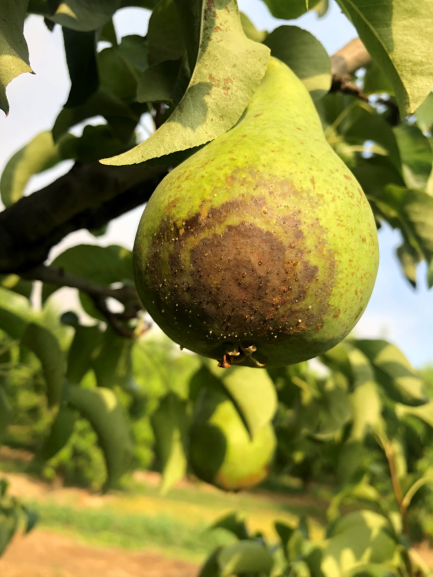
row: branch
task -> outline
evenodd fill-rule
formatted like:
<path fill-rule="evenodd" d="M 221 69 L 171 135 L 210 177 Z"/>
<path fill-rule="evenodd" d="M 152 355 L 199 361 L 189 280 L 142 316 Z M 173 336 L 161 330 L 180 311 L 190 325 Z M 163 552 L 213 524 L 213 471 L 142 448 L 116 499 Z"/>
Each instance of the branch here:
<path fill-rule="evenodd" d="M 22 273 L 44 262 L 47 258 L 51 249 L 70 233 L 80 229 L 96 229 L 102 227 L 113 219 L 148 201 L 155 188 L 168 172 L 168 166 L 156 166 L 138 165 L 119 167 L 104 166 L 98 163 L 77 164 L 67 174 L 43 189 L 23 198 L 0 213 L 0 273 Z"/>
<path fill-rule="evenodd" d="M 130 338 L 134 338 L 134 332 L 127 328 L 122 321 L 130 320 L 136 317 L 139 311 L 143 310 L 142 306 L 137 293 L 135 287 L 124 285 L 119 288 L 113 288 L 95 283 L 87 279 L 70 274 L 66 272 L 61 268 L 54 268 L 41 265 L 22 273 L 22 277 L 29 280 L 39 280 L 45 283 L 52 284 L 58 286 L 75 288 L 89 295 L 92 299 L 97 309 L 103 314 L 106 319 L 108 324 L 119 334 L 124 337 Z M 113 313 L 108 307 L 106 300 L 111 297 L 123 304 L 125 310 L 121 313 Z"/>
<path fill-rule="evenodd" d="M 351 75 L 359 69 L 366 66 L 372 62 L 372 59 L 364 45 L 360 39 L 356 38 L 351 41 L 333 55 L 331 57 L 331 66 L 333 75 L 336 74 L 342 76 Z"/>

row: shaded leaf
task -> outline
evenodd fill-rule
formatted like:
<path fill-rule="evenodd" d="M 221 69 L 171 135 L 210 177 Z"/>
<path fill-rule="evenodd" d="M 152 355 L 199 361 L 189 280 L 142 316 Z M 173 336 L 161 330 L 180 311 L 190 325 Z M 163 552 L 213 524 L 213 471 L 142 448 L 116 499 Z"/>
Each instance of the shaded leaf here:
<path fill-rule="evenodd" d="M 11 417 L 12 411 L 9 403 L 5 393 L 2 387 L 0 385 L 0 444 L 5 433 Z"/>
<path fill-rule="evenodd" d="M 122 37 L 119 47 L 119 50 L 123 57 L 137 70 L 141 72 L 147 69 L 149 65 L 148 60 L 148 44 L 146 38 L 138 35 L 130 35 Z"/>
<path fill-rule="evenodd" d="M 31 295 L 33 288 L 33 281 L 28 281 L 23 279 L 17 275 L 13 274 L 7 275 L 0 275 L 0 286 L 23 296 L 29 299 Z"/>
<path fill-rule="evenodd" d="M 410 404 L 419 404 L 425 402 L 426 398 L 423 389 L 423 382 L 421 376 L 415 371 L 401 351 L 395 346 L 383 340 L 354 340 L 355 346 L 361 350 L 368 358 L 374 367 L 377 382 L 384 387 L 390 397 L 399 402 Z"/>
<path fill-rule="evenodd" d="M 417 125 L 422 131 L 431 133 L 433 130 L 433 93 L 429 93 L 425 101 L 421 105 L 415 112 Z"/>
<path fill-rule="evenodd" d="M 287 0 L 263 0 L 269 9 L 272 15 L 276 18 L 287 20 L 295 19 L 299 17 L 309 9 L 313 8 L 318 4 L 319 0 L 292 0 L 288 2 Z"/>
<path fill-rule="evenodd" d="M 37 458 L 44 461 L 48 460 L 54 456 L 65 446 L 73 432 L 76 421 L 79 416 L 78 411 L 63 406 L 58 412 L 56 418 L 53 423 L 48 436 L 44 441 L 43 445 L 38 453 Z"/>
<path fill-rule="evenodd" d="M 186 403 L 179 398 L 175 393 L 170 392 L 161 401 L 158 408 L 151 417 L 152 425 L 155 434 L 157 451 L 160 459 L 163 477 L 161 492 L 164 494 L 179 480 L 185 475 L 187 466 L 186 451 L 186 440 L 188 424 L 188 418 L 186 412 Z"/>
<path fill-rule="evenodd" d="M 147 36 L 148 40 L 148 59 L 149 65 L 153 66 L 168 60 L 176 60 L 182 57 L 185 50 L 182 28 L 178 12 L 174 0 L 160 0 L 153 11 L 149 21 L 148 32 Z"/>
<path fill-rule="evenodd" d="M 105 491 L 113 486 L 120 476 L 125 473 L 131 461 L 133 450 L 129 424 L 124 410 L 116 396 L 111 390 L 103 388 L 87 389 L 72 385 L 68 389 L 68 404 L 89 421 L 96 433 L 105 458 L 107 469 L 107 480 L 104 486 Z"/>
<path fill-rule="evenodd" d="M 371 56 L 393 85 L 400 111 L 402 117 L 414 112 L 433 88 L 433 75 L 430 64 L 433 58 L 433 39 L 425 23 L 433 19 L 433 5 L 429 2 L 418 3 L 416 0 L 396 2 L 392 0 L 384 0 L 378 3 L 367 0 L 336 0 L 351 20 Z"/>
<path fill-rule="evenodd" d="M 51 132 L 47 131 L 39 134 L 11 157 L 5 167 L 1 177 L 0 184 L 1 199 L 5 206 L 9 206 L 19 200 L 23 195 L 26 185 L 32 176 L 50 168 L 54 166 L 63 159 L 60 149 L 61 144 L 66 143 L 75 137 L 68 134 L 63 137 L 62 141 L 57 144 L 54 143 Z"/>
<path fill-rule="evenodd" d="M 220 567 L 218 561 L 218 557 L 222 547 L 217 547 L 206 560 L 200 570 L 198 577 L 220 577 Z"/>
<path fill-rule="evenodd" d="M 242 12 L 240 12 L 240 16 L 243 30 L 247 38 L 256 42 L 263 42 L 268 34 L 268 31 L 258 30 L 249 18 Z"/>
<path fill-rule="evenodd" d="M 43 327 L 34 323 L 30 323 L 27 328 L 21 341 L 21 345 L 27 347 L 37 356 L 41 363 L 43 372 L 47 387 L 47 397 L 50 406 L 57 406 L 60 402 L 63 384 L 65 376 L 66 366 L 64 354 L 56 337 L 50 331 Z"/>
<path fill-rule="evenodd" d="M 219 551 L 218 558 L 218 562 L 220 569 L 220 573 L 221 577 L 229 577 L 241 573 L 254 572 L 263 575 L 270 575 L 274 562 L 273 557 L 264 545 L 260 543 L 252 541 L 243 540 L 231 545 L 225 546 Z"/>
<path fill-rule="evenodd" d="M 366 69 L 365 75 L 363 79 L 363 91 L 366 95 L 386 93 L 394 96 L 394 89 L 391 83 L 382 71 L 375 62 L 371 62 Z"/>
<path fill-rule="evenodd" d="M 96 35 L 94 31 L 88 32 L 80 32 L 67 28 L 62 28 L 66 57 L 71 83 L 71 87 L 65 107 L 70 108 L 76 107 L 81 105 L 97 90 L 99 83 L 96 55 Z"/>
<path fill-rule="evenodd" d="M 120 49 L 120 47 L 112 46 L 101 51 L 98 55 L 98 66 L 100 78 L 101 88 L 123 100 L 133 101 L 135 98 L 139 73 L 132 65 L 129 60 Z"/>
<path fill-rule="evenodd" d="M 431 427 L 433 427 L 433 401 L 431 401 L 421 406 L 413 407 L 409 406 L 398 403 L 395 407 L 395 410 L 398 417 L 401 418 L 407 415 L 412 415 L 417 417 L 422 420 L 426 423 Z"/>
<path fill-rule="evenodd" d="M 230 532 L 234 535 L 240 540 L 248 539 L 249 535 L 246 526 L 245 521 L 238 512 L 232 512 L 218 520 L 211 525 L 210 529 L 216 529 L 221 528 L 226 530 Z"/>
<path fill-rule="evenodd" d="M 353 423 L 350 437 L 352 441 L 362 441 L 371 428 L 374 430 L 380 424 L 381 420 L 382 404 L 378 393 L 376 383 L 369 381 L 358 387 L 350 397 L 352 408 L 352 417 Z"/>
<path fill-rule="evenodd" d="M 422 190 L 426 189 L 429 177 L 432 171 L 433 153 L 428 139 L 417 126 L 403 123 L 393 129 L 399 147 L 402 163 L 403 177 L 408 188 L 413 188 Z"/>
<path fill-rule="evenodd" d="M 6 87 L 14 78 L 25 72 L 32 72 L 29 63 L 29 58 L 27 45 L 23 33 L 24 22 L 26 15 L 28 0 L 2 0 L 1 8 L 0 29 L 0 107 L 7 115 L 9 111 L 9 106 L 6 94 Z"/>
<path fill-rule="evenodd" d="M 303 82 L 309 92 L 311 97 L 315 100 L 319 99 L 330 91 L 332 77 L 331 74 L 331 64 L 330 59 L 323 45 L 310 33 L 302 29 L 295 26 L 281 26 L 270 33 L 263 42 L 271 49 L 271 54 L 285 63 Z"/>
<path fill-rule="evenodd" d="M 132 379 L 132 349 L 135 342 L 131 339 L 127 339 L 120 336 L 108 326 L 100 340 L 99 338 L 99 348 L 93 353 L 92 364 L 96 377 L 98 386 L 108 388 L 118 387 L 126 388 Z"/>
<path fill-rule="evenodd" d="M 74 384 L 80 383 L 85 374 L 90 370 L 93 357 L 96 349 L 100 346 L 102 335 L 98 325 L 92 326 L 86 326 L 78 325 L 75 329 L 75 334 L 68 351 L 66 376 L 68 381 Z"/>
<path fill-rule="evenodd" d="M 137 88 L 137 98 L 138 102 L 167 102 L 175 100 L 175 86 L 179 74 L 180 64 L 180 60 L 168 60 L 148 68 L 142 75 L 139 80 Z"/>
<path fill-rule="evenodd" d="M 105 164 L 118 165 L 139 163 L 150 159 L 197 146 L 206 143 L 227 131 L 238 121 L 265 72 L 269 57 L 269 52 L 267 48 L 248 39 L 243 32 L 237 6 L 235 0 L 231 0 L 220 8 L 209 8 L 205 13 L 199 57 L 191 81 L 183 98 L 168 120 L 150 137 L 133 149 L 119 156 L 103 160 Z"/>
<path fill-rule="evenodd" d="M 410 283 L 414 287 L 416 287 L 416 268 L 420 261 L 419 253 L 414 249 L 409 243 L 405 242 L 400 246 L 398 247 L 396 252 L 402 268 L 404 274 L 406 278 Z"/>
<path fill-rule="evenodd" d="M 3 308 L 0 308 L 0 329 L 6 333 L 14 339 L 21 339 L 26 330 L 28 324 L 26 320 L 12 312 Z"/>
<path fill-rule="evenodd" d="M 120 6 L 120 0 L 87 0 L 84 2 L 81 0 L 61 0 L 53 15 L 45 14 L 49 19 L 65 27 L 80 31 L 91 31 L 103 27 L 111 18 L 114 13 Z"/>
<path fill-rule="evenodd" d="M 123 141 L 117 137 L 113 129 L 110 125 L 99 125 L 95 126 L 89 125 L 84 127 L 81 137 L 74 137 L 72 136 L 60 145 L 61 154 L 65 158 L 70 158 L 85 163 L 97 161 L 102 156 L 109 154 L 114 154 L 123 151 L 130 147 Z"/>

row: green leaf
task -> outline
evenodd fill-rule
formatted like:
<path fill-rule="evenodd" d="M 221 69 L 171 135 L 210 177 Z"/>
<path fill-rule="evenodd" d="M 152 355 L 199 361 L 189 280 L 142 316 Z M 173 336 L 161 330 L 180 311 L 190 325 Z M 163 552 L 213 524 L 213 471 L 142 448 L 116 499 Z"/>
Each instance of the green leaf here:
<path fill-rule="evenodd" d="M 408 188 L 413 188 L 422 190 L 426 189 L 428 180 L 432 170 L 433 152 L 428 139 L 417 126 L 403 123 L 393 129 L 394 133 L 396 137 L 402 161 L 403 177 Z"/>
<path fill-rule="evenodd" d="M 394 184 L 398 186 L 404 186 L 403 178 L 395 166 L 388 157 L 381 156 L 367 159 L 362 159 L 358 160 L 357 165 L 351 170 L 359 182 L 366 195 L 368 200 L 379 201 L 383 198 L 385 187 L 389 184 Z"/>
<path fill-rule="evenodd" d="M 163 475 L 163 479 L 160 493 L 165 494 L 179 480 L 185 475 L 187 466 L 186 451 L 186 444 L 188 425 L 188 418 L 186 412 L 186 403 L 179 398 L 175 393 L 170 392 L 161 401 L 158 408 L 153 414 L 151 418 L 152 426 L 155 434 L 157 451 L 159 456 Z"/>
<path fill-rule="evenodd" d="M 116 396 L 111 390 L 103 388 L 87 389 L 72 385 L 68 389 L 68 404 L 89 421 L 96 433 L 105 458 L 107 470 L 107 480 L 103 489 L 108 490 L 127 470 L 131 461 L 133 450 L 129 424 L 123 408 Z"/>
<path fill-rule="evenodd" d="M 202 42 L 197 63 L 187 90 L 179 105 L 168 119 L 153 135 L 133 149 L 119 156 L 109 159 L 104 159 L 103 163 L 113 165 L 134 164 L 206 143 L 227 131 L 238 121 L 264 74 L 268 63 L 269 53 L 267 47 L 247 39 L 242 29 L 238 9 L 235 0 L 230 0 L 222 6 L 206 10 L 203 22 Z"/>
<path fill-rule="evenodd" d="M 124 388 L 128 386 L 132 379 L 132 349 L 135 342 L 131 339 L 127 339 L 120 336 L 109 327 L 107 327 L 100 342 L 98 349 L 93 353 L 92 364 L 96 377 L 98 386 L 108 388 L 112 388 L 116 386 Z"/>
<path fill-rule="evenodd" d="M 404 242 L 401 246 L 398 247 L 396 252 L 402 268 L 404 274 L 406 278 L 415 289 L 416 286 L 416 268 L 420 261 L 420 257 L 418 253 L 408 242 Z"/>
<path fill-rule="evenodd" d="M 396 414 L 400 419 L 407 415 L 412 415 L 422 420 L 426 423 L 431 427 L 433 427 L 433 400 L 423 405 L 415 407 L 405 405 L 398 403 L 395 407 Z"/>
<path fill-rule="evenodd" d="M 249 539 L 249 535 L 246 526 L 244 518 L 237 511 L 228 514 L 223 517 L 215 522 L 210 526 L 210 529 L 218 529 L 222 528 L 230 532 L 234 535 L 240 540 Z"/>
<path fill-rule="evenodd" d="M 198 577 L 221 577 L 219 564 L 218 561 L 218 557 L 222 547 L 217 547 L 206 560 L 200 570 Z"/>
<path fill-rule="evenodd" d="M 375 62 L 371 62 L 366 69 L 365 75 L 363 79 L 363 91 L 366 95 L 386 93 L 394 96 L 394 90 L 392 85 L 388 79 L 382 71 Z"/>
<path fill-rule="evenodd" d="M 96 55 L 96 34 L 94 31 L 88 32 L 81 32 L 67 28 L 62 28 L 66 57 L 71 83 L 71 89 L 65 107 L 70 108 L 76 107 L 82 105 L 98 89 L 99 83 Z"/>
<path fill-rule="evenodd" d="M 268 34 L 267 31 L 258 30 L 247 16 L 242 12 L 240 12 L 240 16 L 243 30 L 247 38 L 256 42 L 263 42 Z"/>
<path fill-rule="evenodd" d="M 5 433 L 9 423 L 11 417 L 12 411 L 9 403 L 5 393 L 2 387 L 0 385 L 0 444 Z"/>
<path fill-rule="evenodd" d="M 299 17 L 309 9 L 313 8 L 318 4 L 319 0 L 293 0 L 289 1 L 285 0 L 263 0 L 267 6 L 272 15 L 276 18 L 287 20 L 295 19 Z"/>
<path fill-rule="evenodd" d="M 423 389 L 423 381 L 420 375 L 415 371 L 401 351 L 395 346 L 383 340 L 369 340 L 355 340 L 354 345 L 358 348 L 366 355 L 373 365 L 375 370 L 376 379 L 379 384 L 384 387 L 390 397 L 397 401 L 412 405 L 423 403 L 426 399 Z"/>
<path fill-rule="evenodd" d="M 61 153 L 64 158 L 70 158 L 84 163 L 95 162 L 102 156 L 109 154 L 114 154 L 123 151 L 129 147 L 121 139 L 117 137 L 113 128 L 109 125 L 99 125 L 95 126 L 89 125 L 84 128 L 81 137 L 71 137 L 66 141 L 61 143 L 60 147 Z"/>
<path fill-rule="evenodd" d="M 406 493 L 403 500 L 403 505 L 407 508 L 410 504 L 414 496 L 419 489 L 426 484 L 433 483 L 433 471 L 431 467 L 418 479 L 413 483 Z"/>
<path fill-rule="evenodd" d="M 324 16 L 325 16 L 329 9 L 329 4 L 330 0 L 319 0 L 318 4 L 315 5 L 313 9 L 317 14 L 320 18 Z"/>
<path fill-rule="evenodd" d="M 28 281 L 23 279 L 17 275 L 13 274 L 7 275 L 0 275 L 0 286 L 23 296 L 29 299 L 31 295 L 33 288 L 33 281 Z"/>
<path fill-rule="evenodd" d="M 13 79 L 23 73 L 32 72 L 29 63 L 29 58 L 27 45 L 23 33 L 24 22 L 26 15 L 28 0 L 2 0 L 1 8 L 0 29 L 0 107 L 7 115 L 9 111 L 9 106 L 6 94 L 6 87 Z"/>
<path fill-rule="evenodd" d="M 225 546 L 220 550 L 217 558 L 220 569 L 220 577 L 228 577 L 235 575 L 252 572 L 262 575 L 270 575 L 274 562 L 273 557 L 264 545 L 258 542 L 244 540 L 231 545 Z"/>
<path fill-rule="evenodd" d="M 433 129 L 433 93 L 429 93 L 426 99 L 415 112 L 417 125 L 424 132 L 432 133 Z"/>
<path fill-rule="evenodd" d="M 98 55 L 98 66 L 100 78 L 101 88 L 110 93 L 125 101 L 131 101 L 135 99 L 136 92 L 139 73 L 132 65 L 129 60 L 117 46 L 112 46 L 101 51 Z"/>
<path fill-rule="evenodd" d="M 38 453 L 37 458 L 46 461 L 54 456 L 65 446 L 73 432 L 76 421 L 79 416 L 78 412 L 67 407 L 62 407 L 58 412 L 56 418 L 53 423 L 49 434 Z"/>
<path fill-rule="evenodd" d="M 96 349 L 101 345 L 102 335 L 98 325 L 92 326 L 86 326 L 78 325 L 75 330 L 75 334 L 68 351 L 66 377 L 69 382 L 75 384 L 79 384 L 86 373 L 90 370 L 93 357 Z"/>
<path fill-rule="evenodd" d="M 433 17 L 433 4 L 429 2 L 404 1 L 384 0 L 378 3 L 367 0 L 337 0 L 344 12 L 348 15 L 371 56 L 393 85 L 402 118 L 414 112 L 424 100 L 433 87 L 433 75 L 430 64 L 433 58 L 433 38 L 424 22 L 430 22 Z"/>
<path fill-rule="evenodd" d="M 68 134 L 56 145 L 53 140 L 51 132 L 47 131 L 39 134 L 21 149 L 13 155 L 6 165 L 2 174 L 0 182 L 0 188 L 1 198 L 5 206 L 9 206 L 19 200 L 23 195 L 26 186 L 31 177 L 58 164 L 63 158 L 60 151 L 60 145 L 67 142 L 75 137 Z"/>
<path fill-rule="evenodd" d="M 18 340 L 21 339 L 26 330 L 28 324 L 26 320 L 12 312 L 3 308 L 0 308 L 0 329 L 6 333 L 14 339 Z"/>
<path fill-rule="evenodd" d="M 362 441 L 370 428 L 374 430 L 379 425 L 381 421 L 382 403 L 378 393 L 376 384 L 372 381 L 368 381 L 356 389 L 350 398 L 352 406 L 352 417 L 353 423 L 350 438 L 353 441 Z"/>
<path fill-rule="evenodd" d="M 133 125 L 129 133 L 133 130 L 139 119 L 139 118 L 120 98 L 106 90 L 100 89 L 92 95 L 83 105 L 75 108 L 64 108 L 58 115 L 52 130 L 53 137 L 55 142 L 71 127 L 85 120 L 99 115 L 104 117 L 115 128 L 113 121 L 122 121 Z"/>
<path fill-rule="evenodd" d="M 168 60 L 176 60 L 182 57 L 185 51 L 185 46 L 181 24 L 176 6 L 174 0 L 160 0 L 153 11 L 149 21 L 148 32 L 148 59 L 149 65 L 153 66 Z"/>
<path fill-rule="evenodd" d="M 205 26 L 203 26 L 206 16 L 205 12 L 206 8 L 213 9 L 213 5 L 206 6 L 206 0 L 174 0 L 175 4 L 177 8 L 182 26 L 183 37 L 186 47 L 190 71 L 193 71 L 199 59 L 200 47 L 204 37 Z"/>
<path fill-rule="evenodd" d="M 60 347 L 58 340 L 50 331 L 43 327 L 34 323 L 30 323 L 27 328 L 21 341 L 21 345 L 26 347 L 30 350 L 37 356 L 41 363 L 43 372 L 47 387 L 47 397 L 50 407 L 57 406 L 60 402 L 66 369 L 64 354 Z"/>
<path fill-rule="evenodd" d="M 147 69 L 149 65 L 148 60 L 148 44 L 146 38 L 138 35 L 130 35 L 122 37 L 119 47 L 120 52 L 125 59 L 138 71 L 142 72 Z"/>
<path fill-rule="evenodd" d="M 345 343 L 347 350 L 348 358 L 350 362 L 353 376 L 353 388 L 355 389 L 364 384 L 374 380 L 374 372 L 368 358 L 359 350 Z M 354 343 L 355 347 L 356 343 Z"/>
<path fill-rule="evenodd" d="M 114 13 L 120 6 L 120 0 L 87 0 L 84 2 L 81 0 L 62 0 L 58 5 L 53 15 L 45 14 L 46 17 L 55 22 L 60 24 L 65 27 L 78 31 L 91 31 L 103 27 L 111 18 Z"/>
<path fill-rule="evenodd" d="M 267 36 L 263 43 L 271 49 L 271 54 L 279 59 L 292 69 L 295 74 L 303 81 L 313 100 L 318 100 L 330 91 L 332 78 L 331 73 L 331 63 L 328 55 L 322 44 L 310 33 L 302 29 L 295 26 L 282 26 L 277 28 Z"/>
<path fill-rule="evenodd" d="M 168 60 L 147 68 L 139 79 L 137 90 L 137 98 L 138 102 L 167 102 L 174 101 L 175 97 L 175 89 L 180 69 L 181 60 Z"/>

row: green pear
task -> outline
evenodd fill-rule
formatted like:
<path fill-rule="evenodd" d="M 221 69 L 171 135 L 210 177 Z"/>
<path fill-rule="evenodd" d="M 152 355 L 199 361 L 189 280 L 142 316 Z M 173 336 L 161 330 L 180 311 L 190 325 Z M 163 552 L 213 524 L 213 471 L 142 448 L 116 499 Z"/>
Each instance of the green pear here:
<path fill-rule="evenodd" d="M 155 191 L 145 209 L 137 233 L 134 250 L 134 266 L 137 289 L 145 307 L 158 325 L 177 343 L 202 355 L 219 360 L 224 367 L 234 363 L 251 366 L 275 367 L 300 362 L 316 356 L 333 347 L 349 333 L 364 312 L 374 285 L 379 261 L 377 231 L 371 209 L 356 179 L 327 143 L 315 108 L 304 85 L 287 66 L 272 57 L 267 72 L 242 118 L 234 128 L 209 144 L 171 171 Z"/>
<path fill-rule="evenodd" d="M 238 490 L 248 488 L 260 482 L 267 476 L 274 452 L 276 443 L 274 432 L 271 423 L 265 425 L 251 438 L 235 407 L 227 395 L 221 392 L 208 388 L 203 389 L 197 402 L 190 434 L 190 464 L 197 477 L 224 490 Z"/>

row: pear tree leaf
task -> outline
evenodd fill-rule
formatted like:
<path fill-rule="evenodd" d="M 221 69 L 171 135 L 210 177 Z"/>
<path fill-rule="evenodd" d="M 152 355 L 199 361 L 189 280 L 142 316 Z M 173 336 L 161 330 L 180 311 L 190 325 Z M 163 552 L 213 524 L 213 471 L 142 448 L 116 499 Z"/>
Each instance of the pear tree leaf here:
<path fill-rule="evenodd" d="M 120 6 L 121 0 L 61 0 L 53 14 L 45 14 L 46 17 L 56 23 L 60 24 L 64 27 L 70 28 L 77 31 L 87 32 L 101 28 L 110 20 L 114 13 Z"/>
<path fill-rule="evenodd" d="M 56 337 L 50 331 L 43 327 L 34 323 L 30 323 L 27 327 L 21 341 L 21 345 L 26 347 L 34 353 L 40 361 L 47 387 L 47 396 L 50 407 L 56 406 L 60 403 L 65 375 L 66 369 L 66 364 L 64 354 Z"/>
<path fill-rule="evenodd" d="M 28 326 L 28 322 L 18 315 L 11 311 L 1 307 L 0 310 L 0 330 L 6 333 L 14 339 L 18 340 L 22 338 Z"/>
<path fill-rule="evenodd" d="M 411 415 L 416 417 L 422 420 L 426 423 L 433 428 L 433 400 L 425 404 L 415 407 L 397 403 L 395 407 L 396 415 L 401 419 L 407 415 Z"/>
<path fill-rule="evenodd" d="M 97 41 L 103 41 L 108 42 L 114 46 L 117 46 L 118 44 L 117 36 L 114 24 L 113 19 L 110 19 L 102 28 L 100 31 L 99 36 L 97 36 Z"/>
<path fill-rule="evenodd" d="M 23 195 L 26 186 L 31 177 L 58 164 L 63 158 L 60 149 L 61 144 L 66 142 L 74 137 L 68 134 L 64 135 L 61 143 L 55 144 L 51 132 L 47 131 L 39 134 L 11 157 L 6 166 L 1 177 L 0 184 L 1 199 L 5 206 L 9 206 L 19 200 Z"/>
<path fill-rule="evenodd" d="M 222 547 L 217 547 L 209 556 L 204 563 L 201 568 L 198 577 L 221 577 L 220 568 L 218 561 L 218 557 Z"/>
<path fill-rule="evenodd" d="M 88 326 L 78 325 L 75 329 L 74 337 L 68 350 L 66 378 L 71 384 L 79 384 L 85 375 L 91 368 L 92 360 L 96 350 L 101 345 L 102 335 L 98 325 Z"/>
<path fill-rule="evenodd" d="M 163 477 L 161 488 L 161 493 L 164 494 L 179 480 L 185 475 L 187 466 L 186 450 L 187 444 L 188 418 L 186 411 L 186 403 L 182 400 L 173 392 L 169 392 L 161 401 L 158 408 L 153 414 L 151 418 L 152 425 L 156 440 L 156 445 L 161 465 Z"/>
<path fill-rule="evenodd" d="M 393 129 L 399 147 L 402 163 L 403 177 L 408 188 L 413 188 L 422 190 L 426 190 L 428 180 L 432 170 L 433 152 L 428 139 L 417 126 L 403 123 Z"/>
<path fill-rule="evenodd" d="M 65 27 L 62 29 L 67 63 L 71 82 L 71 89 L 65 107 L 72 108 L 82 105 L 98 89 L 99 81 L 96 54 L 96 34 L 94 31 L 84 32 L 73 30 Z"/>
<path fill-rule="evenodd" d="M 23 33 L 24 22 L 26 15 L 28 0 L 2 0 L 0 24 L 0 107 L 7 115 L 9 111 L 9 106 L 6 94 L 6 87 L 13 79 L 23 73 L 32 72 L 29 62 L 28 48 Z"/>
<path fill-rule="evenodd" d="M 155 9 L 154 8 L 157 4 L 159 0 L 121 0 L 121 4 L 120 7 L 136 7 L 143 8 L 151 10 Z"/>
<path fill-rule="evenodd" d="M 61 407 L 58 412 L 52 425 L 48 436 L 44 441 L 40 450 L 37 455 L 37 460 L 47 461 L 57 454 L 67 443 L 73 432 L 75 424 L 80 414 L 75 410 L 65 407 Z"/>
<path fill-rule="evenodd" d="M 183 37 L 187 52 L 190 71 L 193 71 L 199 59 L 200 50 L 200 46 L 203 40 L 205 31 L 204 20 L 206 16 L 205 10 L 214 8 L 214 4 L 207 6 L 207 0 L 174 0 L 180 19 L 182 27 Z"/>
<path fill-rule="evenodd" d="M 149 66 L 148 57 L 148 43 L 146 38 L 138 35 L 130 35 L 122 37 L 119 47 L 119 50 L 122 55 L 137 71 L 142 72 L 146 70 Z"/>
<path fill-rule="evenodd" d="M 9 403 L 5 393 L 2 387 L 0 385 L 0 444 L 5 433 L 10 420 L 12 414 L 12 410 Z"/>
<path fill-rule="evenodd" d="M 331 71 L 331 61 L 323 45 L 310 33 L 296 26 L 280 26 L 270 33 L 263 42 L 271 49 L 271 54 L 286 64 L 302 81 L 309 92 L 313 100 L 318 100 L 330 91 L 332 78 Z"/>
<path fill-rule="evenodd" d="M 375 156 L 377 157 L 359 159 L 352 171 L 365 193 L 369 201 L 379 202 L 383 200 L 385 187 L 390 184 L 404 187 L 405 185 L 402 175 L 388 156 Z"/>
<path fill-rule="evenodd" d="M 183 37 L 183 33 L 178 11 L 174 0 L 160 0 L 153 11 L 149 21 L 148 32 L 147 36 L 148 42 L 148 61 L 150 66 L 156 65 L 168 60 L 179 60 L 185 51 L 185 43 Z"/>
<path fill-rule="evenodd" d="M 116 396 L 111 390 L 103 388 L 87 389 L 71 384 L 68 388 L 68 405 L 79 412 L 81 416 L 88 420 L 97 435 L 106 462 L 107 472 L 107 479 L 103 489 L 107 490 L 112 487 L 115 483 L 127 470 L 131 462 L 133 451 L 129 422 L 122 406 Z"/>
<path fill-rule="evenodd" d="M 230 513 L 229 514 L 219 519 L 211 525 L 210 529 L 217 529 L 221 528 L 226 530 L 230 532 L 234 535 L 240 540 L 249 539 L 249 535 L 247 529 L 244 518 L 242 517 L 238 511 Z"/>
<path fill-rule="evenodd" d="M 243 540 L 230 545 L 225 546 L 220 550 L 217 558 L 221 577 L 227 577 L 252 572 L 266 576 L 270 576 L 274 562 L 273 556 L 263 544 L 258 542 L 247 540 Z"/>
<path fill-rule="evenodd" d="M 167 102 L 174 101 L 175 97 L 175 86 L 179 75 L 181 60 L 168 60 L 149 67 L 140 77 L 137 88 L 137 98 L 138 102 Z"/>
<path fill-rule="evenodd" d="M 416 122 L 419 128 L 424 132 L 433 133 L 433 94 L 432 92 L 428 94 L 426 99 L 416 111 L 415 113 L 416 117 Z"/>
<path fill-rule="evenodd" d="M 348 358 L 351 365 L 353 380 L 352 384 L 354 389 L 366 383 L 373 381 L 375 377 L 373 369 L 367 356 L 357 348 L 355 342 L 355 347 L 351 346 L 346 343 L 344 343 L 347 349 Z"/>
<path fill-rule="evenodd" d="M 111 126 L 102 124 L 95 126 L 89 125 L 85 126 L 81 136 L 79 137 L 72 136 L 68 139 L 62 138 L 62 142 L 59 142 L 60 151 L 63 158 L 70 158 L 83 163 L 94 162 L 104 155 L 124 151 L 129 146 L 117 136 Z"/>
<path fill-rule="evenodd" d="M 289 1 L 285 0 L 263 0 L 267 6 L 271 14 L 276 18 L 287 20 L 295 19 L 301 16 L 310 9 L 314 8 L 319 2 L 319 0 L 293 0 Z"/>
<path fill-rule="evenodd" d="M 111 388 L 118 386 L 123 388 L 127 387 L 132 379 L 132 348 L 135 342 L 131 339 L 126 339 L 120 336 L 108 326 L 104 333 L 97 349 L 93 351 L 92 360 L 92 364 L 99 387 Z"/>
<path fill-rule="evenodd" d="M 363 91 L 365 95 L 378 94 L 385 93 L 390 95 L 394 95 L 394 89 L 391 83 L 386 76 L 375 62 L 371 62 L 366 68 L 365 75 L 363 79 Z"/>
<path fill-rule="evenodd" d="M 120 47 L 112 46 L 101 51 L 98 55 L 98 66 L 100 78 L 101 88 L 110 93 L 125 101 L 134 100 L 135 98 L 139 76 L 139 72 L 134 68 L 129 60 L 120 49 Z"/>
<path fill-rule="evenodd" d="M 269 48 L 248 39 L 243 32 L 238 9 L 235 0 L 230 0 L 222 6 L 209 6 L 204 13 L 202 37 L 198 59 L 188 88 L 180 103 L 165 123 L 145 141 L 124 154 L 101 161 L 106 164 L 115 165 L 134 164 L 206 143 L 226 132 L 239 120 L 251 97 L 264 75 L 269 59 Z"/>
<path fill-rule="evenodd" d="M 402 118 L 414 112 L 423 102 L 433 87 L 433 74 L 430 64 L 433 58 L 433 38 L 424 22 L 430 22 L 433 17 L 433 4 L 429 2 L 419 3 L 415 0 L 407 1 L 384 0 L 378 3 L 367 0 L 336 0 L 340 6 L 353 23 L 361 39 L 374 60 L 385 74 L 393 86 Z"/>
<path fill-rule="evenodd" d="M 317 14 L 320 18 L 326 15 L 329 9 L 330 0 L 319 0 L 319 2 L 315 5 L 313 9 Z"/>
<path fill-rule="evenodd" d="M 241 11 L 240 16 L 243 30 L 247 38 L 256 42 L 263 42 L 268 34 L 268 31 L 258 30 L 248 17 Z"/>
<path fill-rule="evenodd" d="M 383 340 L 367 339 L 363 339 L 354 341 L 355 346 L 363 352 L 373 365 L 375 370 L 376 380 L 386 390 L 390 397 L 398 402 L 402 402 L 411 405 L 418 405 L 426 401 L 426 397 L 423 389 L 423 381 L 420 375 L 417 373 L 403 354 L 396 346 Z"/>
<path fill-rule="evenodd" d="M 421 262 L 420 256 L 416 250 L 409 243 L 405 241 L 402 245 L 398 247 L 396 252 L 404 275 L 411 285 L 415 288 L 416 286 L 416 266 Z"/>
<path fill-rule="evenodd" d="M 8 275 L 0 275 L 0 286 L 23 296 L 29 299 L 31 295 L 33 288 L 33 282 L 22 279 L 21 277 L 15 274 L 10 274 Z"/>
<path fill-rule="evenodd" d="M 377 389 L 377 385 L 372 381 L 368 381 L 356 388 L 350 397 L 350 401 L 352 406 L 352 427 L 350 437 L 350 441 L 362 441 L 369 430 L 371 429 L 375 430 L 381 423 L 382 403 Z"/>

